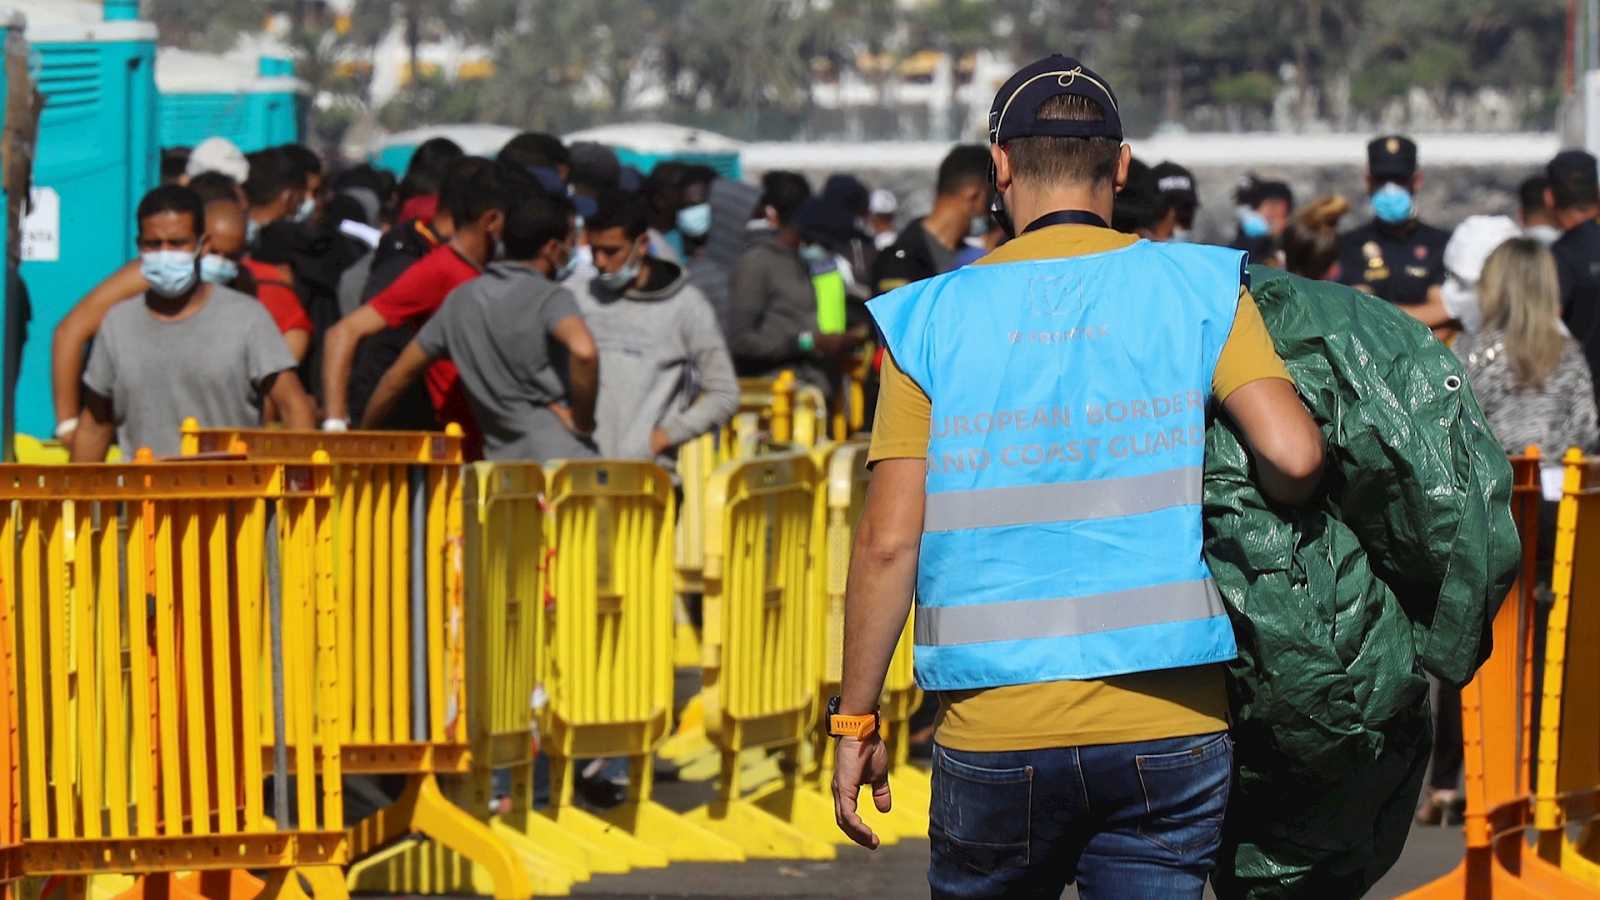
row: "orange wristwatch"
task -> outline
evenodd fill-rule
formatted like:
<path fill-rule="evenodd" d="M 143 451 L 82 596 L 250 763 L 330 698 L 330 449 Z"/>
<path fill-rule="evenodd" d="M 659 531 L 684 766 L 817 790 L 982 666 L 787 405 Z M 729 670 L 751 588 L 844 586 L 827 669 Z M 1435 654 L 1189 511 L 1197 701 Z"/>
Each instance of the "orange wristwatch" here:
<path fill-rule="evenodd" d="M 875 735 L 879 728 L 879 716 L 877 711 L 864 715 L 839 715 L 840 699 L 837 695 L 829 700 L 827 707 L 827 726 L 830 737 L 847 737 L 859 740 Z"/>

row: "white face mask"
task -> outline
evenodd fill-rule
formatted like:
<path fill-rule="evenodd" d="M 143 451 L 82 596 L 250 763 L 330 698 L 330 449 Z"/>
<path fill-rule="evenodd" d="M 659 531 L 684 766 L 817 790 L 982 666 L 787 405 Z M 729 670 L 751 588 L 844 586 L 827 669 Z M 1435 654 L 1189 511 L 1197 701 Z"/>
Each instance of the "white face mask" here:
<path fill-rule="evenodd" d="M 1526 235 L 1540 242 L 1544 246 L 1549 247 L 1563 236 L 1563 232 L 1554 225 L 1533 225 L 1525 229 Z"/>
<path fill-rule="evenodd" d="M 1192 239 L 1192 233 L 1190 229 L 1181 227 L 1175 227 L 1171 233 L 1169 238 L 1169 242 L 1176 243 L 1189 243 Z"/>
<path fill-rule="evenodd" d="M 642 264 L 641 253 L 637 246 L 624 264 L 615 272 L 603 272 L 596 276 L 596 281 L 604 288 L 613 292 L 622 292 L 632 285 L 638 277 Z"/>
<path fill-rule="evenodd" d="M 145 252 L 141 256 L 141 273 L 152 292 L 161 297 L 170 299 L 182 296 L 193 288 L 198 278 L 195 253 L 189 251 L 169 250 Z"/>

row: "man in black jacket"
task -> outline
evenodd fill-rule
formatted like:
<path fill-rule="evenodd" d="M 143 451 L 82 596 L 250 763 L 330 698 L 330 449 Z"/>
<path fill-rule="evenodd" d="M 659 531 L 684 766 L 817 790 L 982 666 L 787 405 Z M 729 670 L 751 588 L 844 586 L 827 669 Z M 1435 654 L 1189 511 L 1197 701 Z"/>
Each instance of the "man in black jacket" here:
<path fill-rule="evenodd" d="M 988 213 L 991 191 L 989 180 L 989 155 L 987 149 L 979 145 L 958 145 L 950 151 L 939 167 L 933 210 L 908 224 L 894 243 L 878 255 L 873 266 L 871 282 L 874 295 L 951 270 L 964 240 L 968 235 L 986 233 L 989 225 Z"/>

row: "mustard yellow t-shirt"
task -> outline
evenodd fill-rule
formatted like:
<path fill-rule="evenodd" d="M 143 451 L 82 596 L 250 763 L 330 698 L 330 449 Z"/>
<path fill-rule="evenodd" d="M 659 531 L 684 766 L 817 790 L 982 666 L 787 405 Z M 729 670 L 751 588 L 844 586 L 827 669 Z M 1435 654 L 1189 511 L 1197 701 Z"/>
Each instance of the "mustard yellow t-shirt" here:
<path fill-rule="evenodd" d="M 952 749 L 977 752 L 1147 741 L 1221 731 L 1227 727 L 1227 703 L 1221 665 L 1144 672 L 1086 681 L 1059 681 L 937 694 L 941 709 L 935 740 Z M 926 459 L 931 429 L 931 401 L 921 389 L 886 356 L 868 461 L 901 458 Z M 1252 296 L 1241 290 L 1235 321 L 1215 369 L 1212 390 L 1219 402 L 1249 382 L 1267 378 L 1291 380 L 1272 344 Z M 979 261 L 978 265 L 1108 252 L 1132 244 L 1136 238 L 1112 230 L 1082 225 L 1059 225 L 1021 235 Z"/>

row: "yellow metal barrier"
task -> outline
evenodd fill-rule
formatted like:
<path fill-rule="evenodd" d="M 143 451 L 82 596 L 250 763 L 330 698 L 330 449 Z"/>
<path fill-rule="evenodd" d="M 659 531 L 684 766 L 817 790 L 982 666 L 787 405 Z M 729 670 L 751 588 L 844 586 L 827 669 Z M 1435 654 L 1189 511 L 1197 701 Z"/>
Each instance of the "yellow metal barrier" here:
<path fill-rule="evenodd" d="M 337 741 L 346 773 L 406 775 L 400 797 L 350 829 L 350 886 L 356 890 L 390 892 L 413 886 L 407 876 L 423 870 L 449 882 L 457 877 L 491 889 L 496 898 L 570 891 L 573 873 L 520 852 L 505 835 L 449 800 L 440 788 L 439 775 L 470 775 L 464 592 L 460 430 L 452 425 L 445 433 L 367 432 L 334 433 L 280 430 L 205 430 L 185 422 L 181 445 L 184 453 L 233 452 L 264 460 L 298 460 L 322 450 L 334 461 L 334 539 L 342 725 Z M 430 852 L 450 851 L 471 863 L 423 866 L 406 856 L 418 850 L 398 840 L 418 832 L 439 844 Z"/>
<path fill-rule="evenodd" d="M 817 836 L 823 824 L 833 827 L 832 806 L 799 785 L 800 746 L 816 717 L 816 675 L 808 647 L 809 575 L 817 470 L 807 455 L 791 452 L 726 464 L 711 480 L 706 507 L 718 513 L 707 521 L 705 581 L 705 662 L 703 670 L 706 730 L 723 758 L 716 799 L 691 813 L 690 819 L 740 845 L 749 856 L 831 859 L 836 853 L 830 840 Z M 745 796 L 738 755 L 745 749 L 775 750 L 784 762 L 783 777 Z"/>
<path fill-rule="evenodd" d="M 540 658 L 540 678 L 549 701 L 540 708 L 540 730 L 550 762 L 552 799 L 549 817 L 565 831 L 606 847 L 614 856 L 637 866 L 664 866 L 670 861 L 739 861 L 745 857 L 736 845 L 688 821 L 652 800 L 652 753 L 670 729 L 673 698 L 672 631 L 673 622 L 672 531 L 675 492 L 667 472 L 650 463 L 593 460 L 561 463 L 549 472 L 550 587 L 545 613 L 545 651 Z M 574 784 L 579 758 L 626 758 L 630 781 L 627 799 L 619 807 L 591 814 L 575 805 Z"/>
<path fill-rule="evenodd" d="M 0 467 L 0 589 L 20 617 L 20 647 L 3 646 L 4 683 L 21 685 L 20 730 L 1 743 L 11 768 L 20 760 L 22 791 L 7 780 L 5 828 L 21 825 L 23 842 L 14 852 L 25 874 L 62 876 L 73 882 L 106 872 L 140 876 L 139 893 L 193 894 L 171 876 L 196 871 L 198 890 L 210 896 L 252 895 L 263 887 L 243 869 L 269 871 L 268 890 L 298 895 L 297 870 L 322 898 L 348 896 L 338 867 L 346 856 L 338 746 L 339 718 L 328 467 L 308 462 L 290 466 L 235 463 Z M 276 792 L 268 809 L 261 787 L 269 774 Z"/>
<path fill-rule="evenodd" d="M 867 444 L 853 441 L 813 453 L 827 479 L 819 486 L 818 561 L 814 566 L 813 625 L 817 631 L 814 643 L 820 677 L 818 697 L 823 700 L 839 693 L 842 675 L 845 591 L 855 528 L 864 509 L 868 481 Z M 912 669 L 913 625 L 908 619 L 887 672 L 880 707 L 880 720 L 891 754 L 891 782 L 895 803 L 889 815 L 879 814 L 870 802 L 861 805 L 862 816 L 886 844 L 900 839 L 926 837 L 932 785 L 926 773 L 909 764 L 908 721 L 923 699 Z M 835 746 L 819 717 L 812 734 L 814 754 L 820 765 L 807 777 L 808 785 L 831 804 Z M 841 843 L 848 841 L 837 828 L 830 837 Z"/>
<path fill-rule="evenodd" d="M 1557 864 L 1565 875 L 1600 890 L 1600 834 L 1594 826 L 1600 811 L 1600 691 L 1595 690 L 1600 683 L 1600 600 L 1600 461 L 1585 460 L 1576 449 L 1565 456 L 1564 493 L 1559 513 L 1552 587 L 1556 599 L 1549 616 L 1543 678 L 1538 765 L 1534 796 L 1534 828 L 1539 854 L 1546 861 Z"/>

